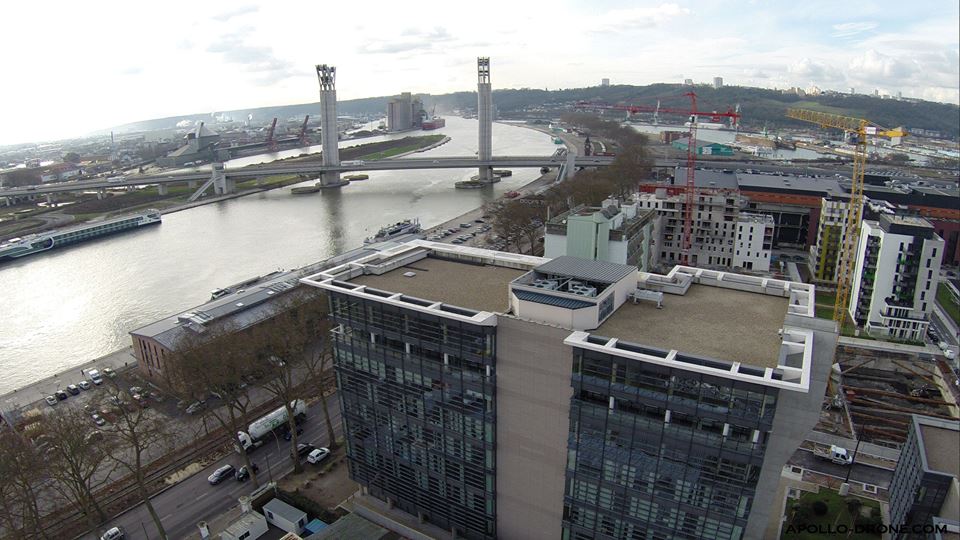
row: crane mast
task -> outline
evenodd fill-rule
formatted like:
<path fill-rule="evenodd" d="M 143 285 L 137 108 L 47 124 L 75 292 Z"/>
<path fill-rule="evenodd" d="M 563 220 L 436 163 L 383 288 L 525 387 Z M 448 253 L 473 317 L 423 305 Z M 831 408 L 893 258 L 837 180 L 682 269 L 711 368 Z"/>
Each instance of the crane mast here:
<path fill-rule="evenodd" d="M 890 137 L 902 137 L 907 134 L 899 130 L 886 130 L 870 124 L 869 120 L 802 109 L 791 108 L 787 110 L 786 117 L 820 125 L 825 128 L 836 128 L 852 135 L 855 148 L 853 164 L 853 172 L 850 201 L 845 218 L 843 243 L 840 250 L 837 267 L 837 288 L 834 309 L 834 319 L 838 324 L 838 329 L 842 331 L 846 318 L 856 262 L 856 256 L 863 205 L 864 176 L 867 157 L 867 135 L 872 134 Z"/>

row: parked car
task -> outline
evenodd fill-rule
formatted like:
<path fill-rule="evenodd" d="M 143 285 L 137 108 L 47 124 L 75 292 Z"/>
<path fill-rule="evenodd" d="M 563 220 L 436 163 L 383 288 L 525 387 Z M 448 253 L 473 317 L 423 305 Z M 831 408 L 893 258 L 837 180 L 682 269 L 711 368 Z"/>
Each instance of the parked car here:
<path fill-rule="evenodd" d="M 68 394 L 62 390 L 57 390 L 55 393 L 56 398 L 60 400 L 65 400 L 68 398 Z"/>
<path fill-rule="evenodd" d="M 235 469 L 232 465 L 229 464 L 222 466 L 213 472 L 208 478 L 208 482 L 212 485 L 216 485 L 220 483 L 225 479 L 235 473 Z"/>
<path fill-rule="evenodd" d="M 50 395 L 52 396 L 46 396 L 44 399 L 48 405 L 52 406 L 57 405 L 58 401 L 57 397 Z"/>
<path fill-rule="evenodd" d="M 121 529 L 117 527 L 113 527 L 105 532 L 100 538 L 100 540 L 124 540 L 125 536 Z"/>
<path fill-rule="evenodd" d="M 101 426 L 105 425 L 106 421 L 98 414 L 94 414 L 93 413 L 92 418 L 94 422 L 97 426 Z"/>
<path fill-rule="evenodd" d="M 201 400 L 193 403 L 189 406 L 186 409 L 187 414 L 191 414 L 191 415 L 195 414 L 201 410 L 205 407 L 205 401 Z"/>
<path fill-rule="evenodd" d="M 116 372 L 111 368 L 107 367 L 102 370 L 103 375 L 112 378 L 117 376 Z"/>
<path fill-rule="evenodd" d="M 80 389 L 75 385 L 71 384 L 66 387 L 68 392 L 73 395 L 77 395 L 80 393 Z"/>
<path fill-rule="evenodd" d="M 92 387 L 90 383 L 89 382 L 85 380 L 81 380 L 77 385 L 80 389 L 84 390 L 88 390 Z"/>
<path fill-rule="evenodd" d="M 297 446 L 297 451 L 298 455 L 302 458 L 307 455 L 308 455 L 317 448 L 311 444 L 307 443 L 299 443 Z"/>
<path fill-rule="evenodd" d="M 131 395 L 134 394 L 142 394 L 144 389 L 138 386 L 133 386 L 129 388 L 129 392 Z"/>
<path fill-rule="evenodd" d="M 317 464 L 319 463 L 330 455 L 330 452 L 328 448 L 322 447 L 323 448 L 318 448 L 309 453 L 307 457 L 307 461 L 312 464 Z"/>

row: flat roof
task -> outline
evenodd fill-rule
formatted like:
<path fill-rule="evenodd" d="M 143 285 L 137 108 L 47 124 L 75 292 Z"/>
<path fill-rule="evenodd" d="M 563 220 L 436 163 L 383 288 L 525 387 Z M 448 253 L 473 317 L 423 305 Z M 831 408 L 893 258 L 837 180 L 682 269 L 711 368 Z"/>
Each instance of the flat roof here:
<path fill-rule="evenodd" d="M 537 273 L 587 280 L 600 283 L 615 283 L 628 276 L 637 272 L 637 267 L 590 259 L 585 259 L 572 256 L 564 255 L 555 258 L 535 268 Z"/>
<path fill-rule="evenodd" d="M 764 368 L 777 368 L 781 343 L 778 331 L 783 327 L 789 304 L 789 298 L 696 284 L 692 284 L 684 295 L 663 294 L 663 309 L 658 309 L 652 302 L 625 303 L 599 327 L 590 333 L 668 350 L 673 349 L 683 353 L 742 363 Z"/>
<path fill-rule="evenodd" d="M 527 271 L 490 265 L 480 265 L 457 262 L 429 256 L 380 275 L 362 275 L 349 280 L 351 284 L 363 285 L 384 291 L 398 293 L 426 300 L 432 300 L 459 307 L 488 312 L 506 312 L 509 308 L 509 283 Z M 411 277 L 404 276 L 408 272 L 416 273 Z"/>
<path fill-rule="evenodd" d="M 957 455 L 957 449 L 960 444 L 960 431 L 928 424 L 929 423 L 920 423 L 920 432 L 928 466 L 933 470 L 949 474 L 960 479 L 960 462 Z"/>

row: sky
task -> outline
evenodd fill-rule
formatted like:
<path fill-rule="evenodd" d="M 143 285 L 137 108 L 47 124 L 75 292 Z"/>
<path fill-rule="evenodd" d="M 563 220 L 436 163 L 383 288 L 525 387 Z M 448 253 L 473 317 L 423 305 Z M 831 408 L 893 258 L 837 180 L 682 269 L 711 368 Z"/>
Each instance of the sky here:
<path fill-rule="evenodd" d="M 159 117 L 318 101 L 315 63 L 335 64 L 339 99 L 390 95 L 405 91 L 432 94 L 476 90 L 476 56 L 490 56 L 493 88 L 571 88 L 597 85 L 604 76 L 617 84 L 695 81 L 708 82 L 718 75 L 728 84 L 777 88 L 801 87 L 888 94 L 954 103 L 960 103 L 960 3 L 951 0 L 874 2 L 726 0 L 658 2 L 596 0 L 551 2 L 484 0 L 471 6 L 463 1 L 330 1 L 248 2 L 229 0 L 138 2 L 36 0 L 4 3 L 0 45 L 3 80 L 0 84 L 0 144 L 67 138 L 129 122 Z"/>

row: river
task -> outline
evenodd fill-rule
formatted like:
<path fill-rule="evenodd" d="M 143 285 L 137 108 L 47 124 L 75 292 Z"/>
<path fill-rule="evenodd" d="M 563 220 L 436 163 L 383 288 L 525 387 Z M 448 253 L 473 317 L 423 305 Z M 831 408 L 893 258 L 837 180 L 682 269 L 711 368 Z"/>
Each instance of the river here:
<path fill-rule="evenodd" d="M 0 380 L 1 394 L 130 345 L 129 331 L 208 300 L 211 290 L 276 270 L 303 266 L 357 247 L 383 225 L 418 216 L 426 228 L 444 222 L 539 177 L 538 169 L 519 169 L 490 190 L 456 190 L 453 183 L 476 174 L 476 169 L 409 171 L 371 171 L 369 180 L 353 183 L 342 189 L 294 197 L 286 187 L 164 215 L 163 224 L 0 264 L 0 366 L 5 374 Z M 495 123 L 493 131 L 494 155 L 548 155 L 556 151 L 549 135 L 521 127 Z M 445 128 L 431 132 L 450 136 L 452 141 L 414 157 L 470 156 L 478 150 L 477 121 L 450 117 Z M 302 154 L 304 149 L 277 153 L 273 158 Z M 345 142 L 352 145 L 377 140 L 373 138 Z M 426 134 L 414 132 L 397 136 Z"/>

